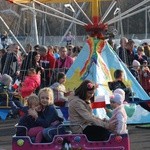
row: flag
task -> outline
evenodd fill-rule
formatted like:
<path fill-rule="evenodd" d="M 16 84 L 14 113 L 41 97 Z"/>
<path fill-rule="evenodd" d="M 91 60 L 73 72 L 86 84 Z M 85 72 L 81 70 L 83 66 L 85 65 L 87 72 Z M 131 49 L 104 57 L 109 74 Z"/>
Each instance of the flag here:
<path fill-rule="evenodd" d="M 12 86 L 15 90 L 18 89 L 19 85 L 20 85 L 21 81 L 20 82 L 17 78 L 15 82 Z"/>

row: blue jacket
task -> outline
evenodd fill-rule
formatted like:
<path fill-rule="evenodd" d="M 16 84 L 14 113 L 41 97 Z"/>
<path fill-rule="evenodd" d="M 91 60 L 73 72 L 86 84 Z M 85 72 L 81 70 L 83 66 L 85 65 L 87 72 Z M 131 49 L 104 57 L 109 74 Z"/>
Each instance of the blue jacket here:
<path fill-rule="evenodd" d="M 50 105 L 46 107 L 45 110 L 39 113 L 39 116 L 36 121 L 36 124 L 38 124 L 38 126 L 41 126 L 45 128 L 50 127 L 51 123 L 57 120 L 59 120 L 61 123 L 63 120 L 63 118 L 60 118 L 58 115 L 58 113 L 55 107 L 53 106 L 55 105 Z"/>

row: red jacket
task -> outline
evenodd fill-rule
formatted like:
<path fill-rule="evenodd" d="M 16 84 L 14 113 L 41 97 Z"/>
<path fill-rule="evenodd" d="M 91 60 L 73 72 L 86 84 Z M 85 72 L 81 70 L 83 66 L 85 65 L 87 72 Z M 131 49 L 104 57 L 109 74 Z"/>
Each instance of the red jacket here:
<path fill-rule="evenodd" d="M 22 88 L 21 86 L 20 92 L 23 98 L 29 96 L 30 95 L 40 86 L 41 82 L 41 78 L 39 74 L 36 74 L 32 76 L 26 76 L 24 82 L 22 84 Z"/>
<path fill-rule="evenodd" d="M 55 61 L 56 61 L 54 57 L 51 53 L 48 52 L 46 56 L 41 56 L 40 61 L 42 63 L 48 63 L 49 64 L 49 68 L 55 68 Z M 45 67 L 41 64 L 44 69 Z M 47 68 L 47 67 L 46 66 L 46 68 Z"/>

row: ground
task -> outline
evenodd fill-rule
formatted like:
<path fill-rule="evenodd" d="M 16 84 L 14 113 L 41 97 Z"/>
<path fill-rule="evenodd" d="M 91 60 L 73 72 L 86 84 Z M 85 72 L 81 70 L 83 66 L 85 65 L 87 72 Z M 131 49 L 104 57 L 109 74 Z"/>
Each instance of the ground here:
<path fill-rule="evenodd" d="M 128 125 L 129 134 L 131 143 L 131 150 L 150 150 L 150 129 L 146 129 L 136 128 L 136 126 L 134 125 Z M 0 119 L 0 150 L 11 150 L 11 139 L 14 134 L 15 134 L 15 130 L 14 125 L 19 121 L 16 119 L 8 119 L 5 121 L 1 121 Z"/>

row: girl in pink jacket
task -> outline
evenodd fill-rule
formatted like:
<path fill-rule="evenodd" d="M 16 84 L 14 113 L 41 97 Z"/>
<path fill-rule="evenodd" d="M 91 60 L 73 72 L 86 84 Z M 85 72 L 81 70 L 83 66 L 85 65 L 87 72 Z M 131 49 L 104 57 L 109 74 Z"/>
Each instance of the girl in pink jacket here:
<path fill-rule="evenodd" d="M 27 97 L 33 93 L 34 93 L 35 90 L 39 87 L 40 87 L 41 81 L 40 73 L 38 72 L 37 74 L 36 71 L 34 68 L 30 68 L 28 71 L 28 75 L 26 76 L 24 81 L 21 83 L 22 87 L 20 89 L 21 96 L 24 98 Z"/>

